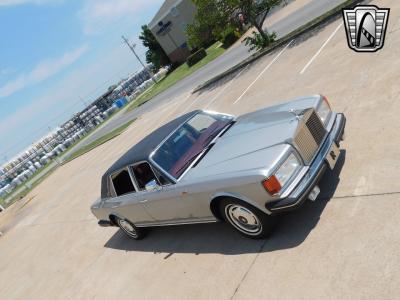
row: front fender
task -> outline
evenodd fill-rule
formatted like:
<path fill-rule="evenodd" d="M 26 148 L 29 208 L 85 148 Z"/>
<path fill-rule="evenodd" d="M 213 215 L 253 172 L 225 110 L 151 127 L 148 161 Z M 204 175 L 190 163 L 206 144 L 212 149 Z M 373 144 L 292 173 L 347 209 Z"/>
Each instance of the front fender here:
<path fill-rule="evenodd" d="M 210 205 L 211 209 L 215 215 L 214 211 L 218 201 L 223 198 L 231 198 L 239 200 L 247 203 L 257 208 L 261 211 L 269 215 L 272 214 L 267 210 L 266 210 L 264 206 L 259 202 L 252 199 L 240 193 L 234 192 L 220 192 L 213 194 L 213 195 L 210 200 Z"/>

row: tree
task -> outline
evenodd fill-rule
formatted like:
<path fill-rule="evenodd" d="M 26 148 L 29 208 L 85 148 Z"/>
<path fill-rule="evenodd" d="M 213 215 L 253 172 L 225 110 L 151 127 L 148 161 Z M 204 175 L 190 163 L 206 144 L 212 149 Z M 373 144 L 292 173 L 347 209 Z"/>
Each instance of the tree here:
<path fill-rule="evenodd" d="M 246 21 L 256 28 L 257 32 L 254 32 L 252 37 L 248 37 L 245 39 L 246 45 L 250 45 L 251 49 L 257 48 L 258 49 L 263 48 L 269 45 L 274 41 L 276 37 L 275 33 L 270 34 L 263 30 L 263 24 L 265 19 L 272 8 L 280 4 L 284 0 L 224 0 L 229 2 L 231 9 L 238 9 L 245 17 Z"/>
<path fill-rule="evenodd" d="M 189 45 L 194 48 L 204 47 L 206 45 L 211 41 L 220 39 L 222 34 L 230 22 L 230 9 L 229 4 L 224 0 L 192 0 L 196 6 L 197 11 L 196 12 L 194 24 L 188 25 L 187 30 Z"/>
<path fill-rule="evenodd" d="M 197 10 L 194 23 L 188 26 L 187 32 L 189 37 L 189 42 L 191 46 L 198 47 L 209 37 L 221 40 L 230 31 L 226 28 L 235 28 L 240 25 L 242 20 L 239 20 L 239 16 L 243 16 L 246 23 L 254 27 L 258 31 L 253 33 L 253 36 L 245 38 L 246 45 L 250 45 L 250 49 L 257 48 L 259 49 L 267 46 L 276 39 L 274 33 L 270 34 L 263 31 L 263 23 L 270 10 L 275 6 L 280 4 L 283 0 L 191 0 L 195 3 Z"/>
<path fill-rule="evenodd" d="M 139 38 L 144 46 L 149 49 L 146 52 L 146 62 L 153 64 L 155 71 L 159 70 L 160 68 L 170 64 L 171 62 L 169 58 L 147 25 L 143 25 L 141 34 L 140 34 Z"/>
<path fill-rule="evenodd" d="M 186 29 L 186 31 L 188 38 L 188 43 L 191 48 L 197 48 L 206 47 L 206 46 L 210 41 L 214 39 L 210 27 L 197 21 L 193 23 L 188 25 Z"/>

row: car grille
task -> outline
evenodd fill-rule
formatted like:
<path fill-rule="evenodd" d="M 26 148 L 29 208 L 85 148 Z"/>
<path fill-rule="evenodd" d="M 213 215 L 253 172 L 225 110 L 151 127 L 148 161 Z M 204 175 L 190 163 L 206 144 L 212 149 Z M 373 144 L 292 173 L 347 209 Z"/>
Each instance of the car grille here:
<path fill-rule="evenodd" d="M 294 138 L 294 143 L 306 164 L 310 163 L 313 158 L 319 147 L 322 143 L 326 134 L 326 130 L 320 119 L 314 110 L 310 109 L 305 112 L 302 119 L 300 120 L 298 129 Z"/>

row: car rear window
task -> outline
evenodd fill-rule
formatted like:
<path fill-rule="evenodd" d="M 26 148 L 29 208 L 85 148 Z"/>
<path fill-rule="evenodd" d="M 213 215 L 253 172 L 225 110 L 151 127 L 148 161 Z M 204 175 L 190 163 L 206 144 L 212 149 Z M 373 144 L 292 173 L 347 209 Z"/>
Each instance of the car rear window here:
<path fill-rule="evenodd" d="M 126 194 L 135 192 L 135 188 L 134 186 L 128 170 L 124 169 L 120 171 L 115 173 L 111 176 L 112 182 L 116 196 L 120 196 Z"/>

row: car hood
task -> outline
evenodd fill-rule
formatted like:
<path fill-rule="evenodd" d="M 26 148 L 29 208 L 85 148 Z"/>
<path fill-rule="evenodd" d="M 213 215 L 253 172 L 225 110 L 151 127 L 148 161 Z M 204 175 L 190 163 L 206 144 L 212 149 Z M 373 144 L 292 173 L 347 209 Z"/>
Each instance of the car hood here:
<path fill-rule="evenodd" d="M 296 116 L 289 112 L 269 112 L 268 109 L 264 109 L 238 117 L 235 124 L 221 137 L 217 141 L 207 154 L 201 159 L 199 163 L 184 176 L 184 180 L 227 173 L 240 172 L 256 169 L 270 170 L 276 163 L 284 152 L 287 147 L 287 142 L 291 141 L 296 131 L 298 124 L 298 120 Z"/>

